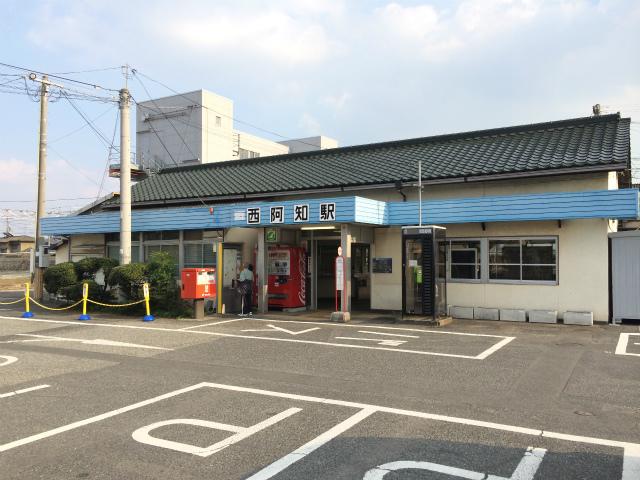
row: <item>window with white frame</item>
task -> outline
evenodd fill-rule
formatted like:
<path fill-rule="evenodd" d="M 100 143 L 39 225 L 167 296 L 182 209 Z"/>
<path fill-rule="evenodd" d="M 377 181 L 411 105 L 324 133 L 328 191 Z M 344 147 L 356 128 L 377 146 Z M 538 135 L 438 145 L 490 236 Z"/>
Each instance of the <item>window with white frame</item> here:
<path fill-rule="evenodd" d="M 489 281 L 508 281 L 531 283 L 541 282 L 546 283 L 557 283 L 557 238 L 543 238 L 530 237 L 520 238 L 489 239 Z"/>

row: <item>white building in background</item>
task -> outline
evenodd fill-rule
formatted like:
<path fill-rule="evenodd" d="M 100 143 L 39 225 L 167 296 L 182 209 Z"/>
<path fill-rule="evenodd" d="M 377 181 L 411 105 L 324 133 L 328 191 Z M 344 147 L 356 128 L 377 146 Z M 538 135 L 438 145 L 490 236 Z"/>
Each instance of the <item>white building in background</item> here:
<path fill-rule="evenodd" d="M 239 159 L 260 157 L 338 147 L 338 141 L 322 136 L 297 139 L 280 142 L 276 142 L 234 129 L 234 112 L 232 100 L 205 90 L 198 90 L 191 92 L 165 97 L 138 103 L 136 111 L 136 159 L 146 168 L 158 169 Z"/>

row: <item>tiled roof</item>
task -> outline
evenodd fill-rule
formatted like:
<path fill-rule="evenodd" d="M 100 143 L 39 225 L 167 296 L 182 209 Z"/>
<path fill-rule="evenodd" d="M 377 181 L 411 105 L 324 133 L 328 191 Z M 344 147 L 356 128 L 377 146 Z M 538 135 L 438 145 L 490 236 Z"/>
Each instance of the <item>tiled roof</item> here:
<path fill-rule="evenodd" d="M 516 173 L 533 176 L 548 171 L 606 169 L 614 170 L 626 168 L 630 160 L 630 119 L 611 114 L 607 115 L 429 137 L 323 150 L 319 151 L 222 162 L 186 167 L 168 169 L 135 185 L 132 194 L 133 203 L 151 203 L 202 198 L 211 199 L 255 194 L 267 196 L 278 192 L 413 182 L 417 180 L 418 161 L 422 160 L 422 176 L 425 181 L 456 179 L 467 177 L 486 177 Z"/>

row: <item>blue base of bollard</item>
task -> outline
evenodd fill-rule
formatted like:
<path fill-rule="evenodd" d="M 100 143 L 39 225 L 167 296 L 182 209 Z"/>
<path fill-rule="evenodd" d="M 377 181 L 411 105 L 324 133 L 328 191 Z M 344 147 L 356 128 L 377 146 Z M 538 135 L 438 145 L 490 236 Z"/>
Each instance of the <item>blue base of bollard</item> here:
<path fill-rule="evenodd" d="M 82 321 L 86 321 L 91 319 L 91 317 L 87 314 L 81 314 L 78 319 L 78 320 Z"/>
<path fill-rule="evenodd" d="M 153 315 L 146 315 L 143 317 L 143 321 L 146 322 L 154 321 L 155 319 Z"/>
<path fill-rule="evenodd" d="M 35 315 L 31 312 L 25 312 L 22 314 L 22 318 L 31 318 Z"/>

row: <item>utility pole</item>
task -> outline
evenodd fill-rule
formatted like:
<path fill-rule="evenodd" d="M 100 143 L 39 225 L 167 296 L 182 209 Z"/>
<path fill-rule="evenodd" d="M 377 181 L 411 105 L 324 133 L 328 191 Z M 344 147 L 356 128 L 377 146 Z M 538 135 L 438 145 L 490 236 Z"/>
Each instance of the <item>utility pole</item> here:
<path fill-rule="evenodd" d="M 40 94 L 40 116 L 39 139 L 38 172 L 37 208 L 36 219 L 35 248 L 36 260 L 32 279 L 33 287 L 33 295 L 36 300 L 41 300 L 43 295 L 43 283 L 44 265 L 42 257 L 44 253 L 44 240 L 41 235 L 41 220 L 45 213 L 46 183 L 47 129 L 48 103 L 48 93 L 50 82 L 45 74 L 39 81 L 34 73 L 30 73 L 29 78 L 33 81 L 37 81 L 41 83 Z"/>
<path fill-rule="evenodd" d="M 122 88 L 119 93 L 120 123 L 120 214 L 120 265 L 131 264 L 131 181 L 130 128 L 130 96 L 127 88 Z M 125 80 L 129 73 L 125 72 Z"/>
<path fill-rule="evenodd" d="M 422 162 L 423 161 L 419 160 L 418 169 L 418 188 L 419 210 L 419 226 L 422 226 Z"/>

